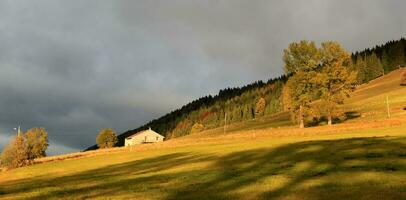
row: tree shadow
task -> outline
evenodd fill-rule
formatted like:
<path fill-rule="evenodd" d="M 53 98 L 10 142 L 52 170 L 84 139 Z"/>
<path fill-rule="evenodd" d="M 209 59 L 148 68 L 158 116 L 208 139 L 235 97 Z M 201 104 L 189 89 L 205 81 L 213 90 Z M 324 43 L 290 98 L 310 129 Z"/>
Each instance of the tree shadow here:
<path fill-rule="evenodd" d="M 292 199 L 348 199 L 364 195 L 369 196 L 385 194 L 385 199 L 400 199 L 406 195 L 405 185 L 387 187 L 371 180 L 348 183 L 341 183 L 333 178 L 337 176 L 350 178 L 357 175 L 370 172 L 386 174 L 397 173 L 404 175 L 406 168 L 402 163 L 406 154 L 405 145 L 395 140 L 390 140 L 379 138 L 364 138 L 360 139 L 348 139 L 342 140 L 302 142 L 284 146 L 276 149 L 259 149 L 248 151 L 237 152 L 218 159 L 214 166 L 219 170 L 216 177 L 209 181 L 197 184 L 191 184 L 177 190 L 166 199 L 269 199 L 282 198 L 290 194 L 294 194 L 300 191 L 304 193 L 298 194 Z M 306 186 L 307 182 L 320 180 L 324 180 L 322 184 L 311 186 Z M 272 181 L 287 180 L 279 185 L 272 186 Z M 346 188 L 358 188 L 355 190 L 346 190 Z M 240 192 L 245 190 L 248 192 Z"/>
<path fill-rule="evenodd" d="M 107 192 L 109 196 L 114 196 L 115 191 L 122 190 L 124 187 L 133 185 L 135 186 L 144 184 L 144 182 L 148 180 L 150 184 L 154 182 L 158 184 L 166 178 L 164 177 L 145 178 L 133 179 L 126 179 L 127 176 L 135 176 L 145 174 L 151 174 L 176 167 L 182 165 L 195 162 L 201 162 L 211 158 L 209 155 L 201 156 L 195 155 L 185 152 L 183 153 L 173 153 L 135 161 L 119 164 L 117 164 L 93 170 L 86 171 L 69 176 L 54 177 L 52 178 L 44 176 L 37 177 L 21 180 L 5 182 L 4 184 L 4 191 L 0 190 L 0 194 L 18 194 L 39 190 L 46 188 L 50 188 L 50 192 L 45 192 L 33 197 L 34 199 L 65 198 L 75 198 L 79 196 L 81 198 L 88 198 L 88 193 L 92 194 L 92 190 L 97 190 L 98 192 L 92 196 L 99 196 L 106 192 Z M 75 188 L 74 185 L 83 185 L 83 187 Z"/>
<path fill-rule="evenodd" d="M 350 112 L 346 112 L 344 113 L 347 120 L 355 119 L 361 117 L 361 114 L 359 112 L 353 111 L 348 111 Z"/>
<path fill-rule="evenodd" d="M 361 117 L 361 114 L 359 112 L 353 111 L 347 111 L 349 112 L 345 112 L 341 117 L 334 117 L 332 121 L 334 123 L 332 124 L 337 124 L 346 122 L 346 121 L 355 119 Z M 312 117 L 314 118 L 309 117 L 306 121 L 306 127 L 314 127 L 323 125 L 327 125 L 328 121 L 327 117 L 326 116 L 323 116 L 319 117 Z"/>
<path fill-rule="evenodd" d="M 37 199 L 84 198 L 109 197 L 152 199 L 276 199 L 290 196 L 294 199 L 352 199 L 363 195 L 367 197 L 382 196 L 386 199 L 402 199 L 406 194 L 405 185 L 385 185 L 385 182 L 379 182 L 380 177 L 374 180 L 374 176 L 405 176 L 406 168 L 404 164 L 406 157 L 406 149 L 404 143 L 395 138 L 358 138 L 353 139 L 314 141 L 294 143 L 274 148 L 260 148 L 252 150 L 236 152 L 222 156 L 207 154 L 198 154 L 189 152 L 168 154 L 87 171 L 68 176 L 51 178 L 43 177 L 36 177 L 20 181 L 5 183 L 7 189 L 2 193 L 15 194 L 20 194 L 31 191 L 43 190 L 49 188 L 47 192 L 36 193 L 31 197 Z M 363 180 L 358 177 L 366 174 L 371 174 L 372 178 Z"/>

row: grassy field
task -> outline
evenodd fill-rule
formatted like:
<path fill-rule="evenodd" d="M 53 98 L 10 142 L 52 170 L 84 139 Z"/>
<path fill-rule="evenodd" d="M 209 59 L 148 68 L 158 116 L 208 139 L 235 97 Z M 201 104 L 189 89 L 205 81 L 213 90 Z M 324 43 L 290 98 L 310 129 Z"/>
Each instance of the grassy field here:
<path fill-rule="evenodd" d="M 91 152 L 80 154 L 76 158 L 44 163 L 0 173 L 0 199 L 227 199 L 406 199 L 406 110 L 406 87 L 400 87 L 395 80 L 398 71 L 381 78 L 381 82 L 377 81 L 361 86 L 347 102 L 346 108 L 354 113 L 354 117 L 332 127 L 323 126 L 307 128 L 303 130 L 290 126 L 284 113 L 278 115 L 229 126 L 225 135 L 222 129 L 216 129 L 158 144 L 144 145 L 132 149 L 120 148 L 110 151 Z M 386 94 L 390 97 L 391 118 L 386 120 Z"/>

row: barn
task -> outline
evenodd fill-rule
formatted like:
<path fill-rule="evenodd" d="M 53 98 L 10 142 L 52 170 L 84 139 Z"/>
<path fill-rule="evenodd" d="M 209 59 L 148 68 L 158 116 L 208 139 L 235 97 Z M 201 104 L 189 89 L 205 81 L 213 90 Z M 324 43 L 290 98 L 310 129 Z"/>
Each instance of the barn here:
<path fill-rule="evenodd" d="M 165 137 L 154 131 L 150 128 L 149 129 L 142 131 L 136 133 L 126 138 L 125 139 L 125 146 L 137 145 L 138 144 L 152 143 L 161 142 L 163 141 Z"/>

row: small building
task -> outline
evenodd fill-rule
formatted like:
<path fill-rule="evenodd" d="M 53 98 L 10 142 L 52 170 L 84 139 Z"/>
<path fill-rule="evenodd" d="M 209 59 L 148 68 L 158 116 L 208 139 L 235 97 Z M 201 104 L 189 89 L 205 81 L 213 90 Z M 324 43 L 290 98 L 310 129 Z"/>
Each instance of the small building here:
<path fill-rule="evenodd" d="M 150 127 L 149 129 L 142 131 L 136 133 L 126 138 L 125 139 L 125 146 L 138 145 L 136 144 L 152 143 L 161 142 L 163 141 L 165 137 L 152 130 Z"/>

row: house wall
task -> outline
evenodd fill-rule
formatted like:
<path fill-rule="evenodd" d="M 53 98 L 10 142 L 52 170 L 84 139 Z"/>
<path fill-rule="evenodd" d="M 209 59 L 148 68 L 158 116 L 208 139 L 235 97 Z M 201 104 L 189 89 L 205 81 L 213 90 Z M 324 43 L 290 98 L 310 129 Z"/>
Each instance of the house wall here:
<path fill-rule="evenodd" d="M 140 144 L 145 143 L 149 143 L 162 142 L 164 139 L 164 137 L 152 131 L 146 130 L 148 131 L 146 131 L 135 136 L 131 137 L 131 139 L 125 139 L 125 146 Z"/>

